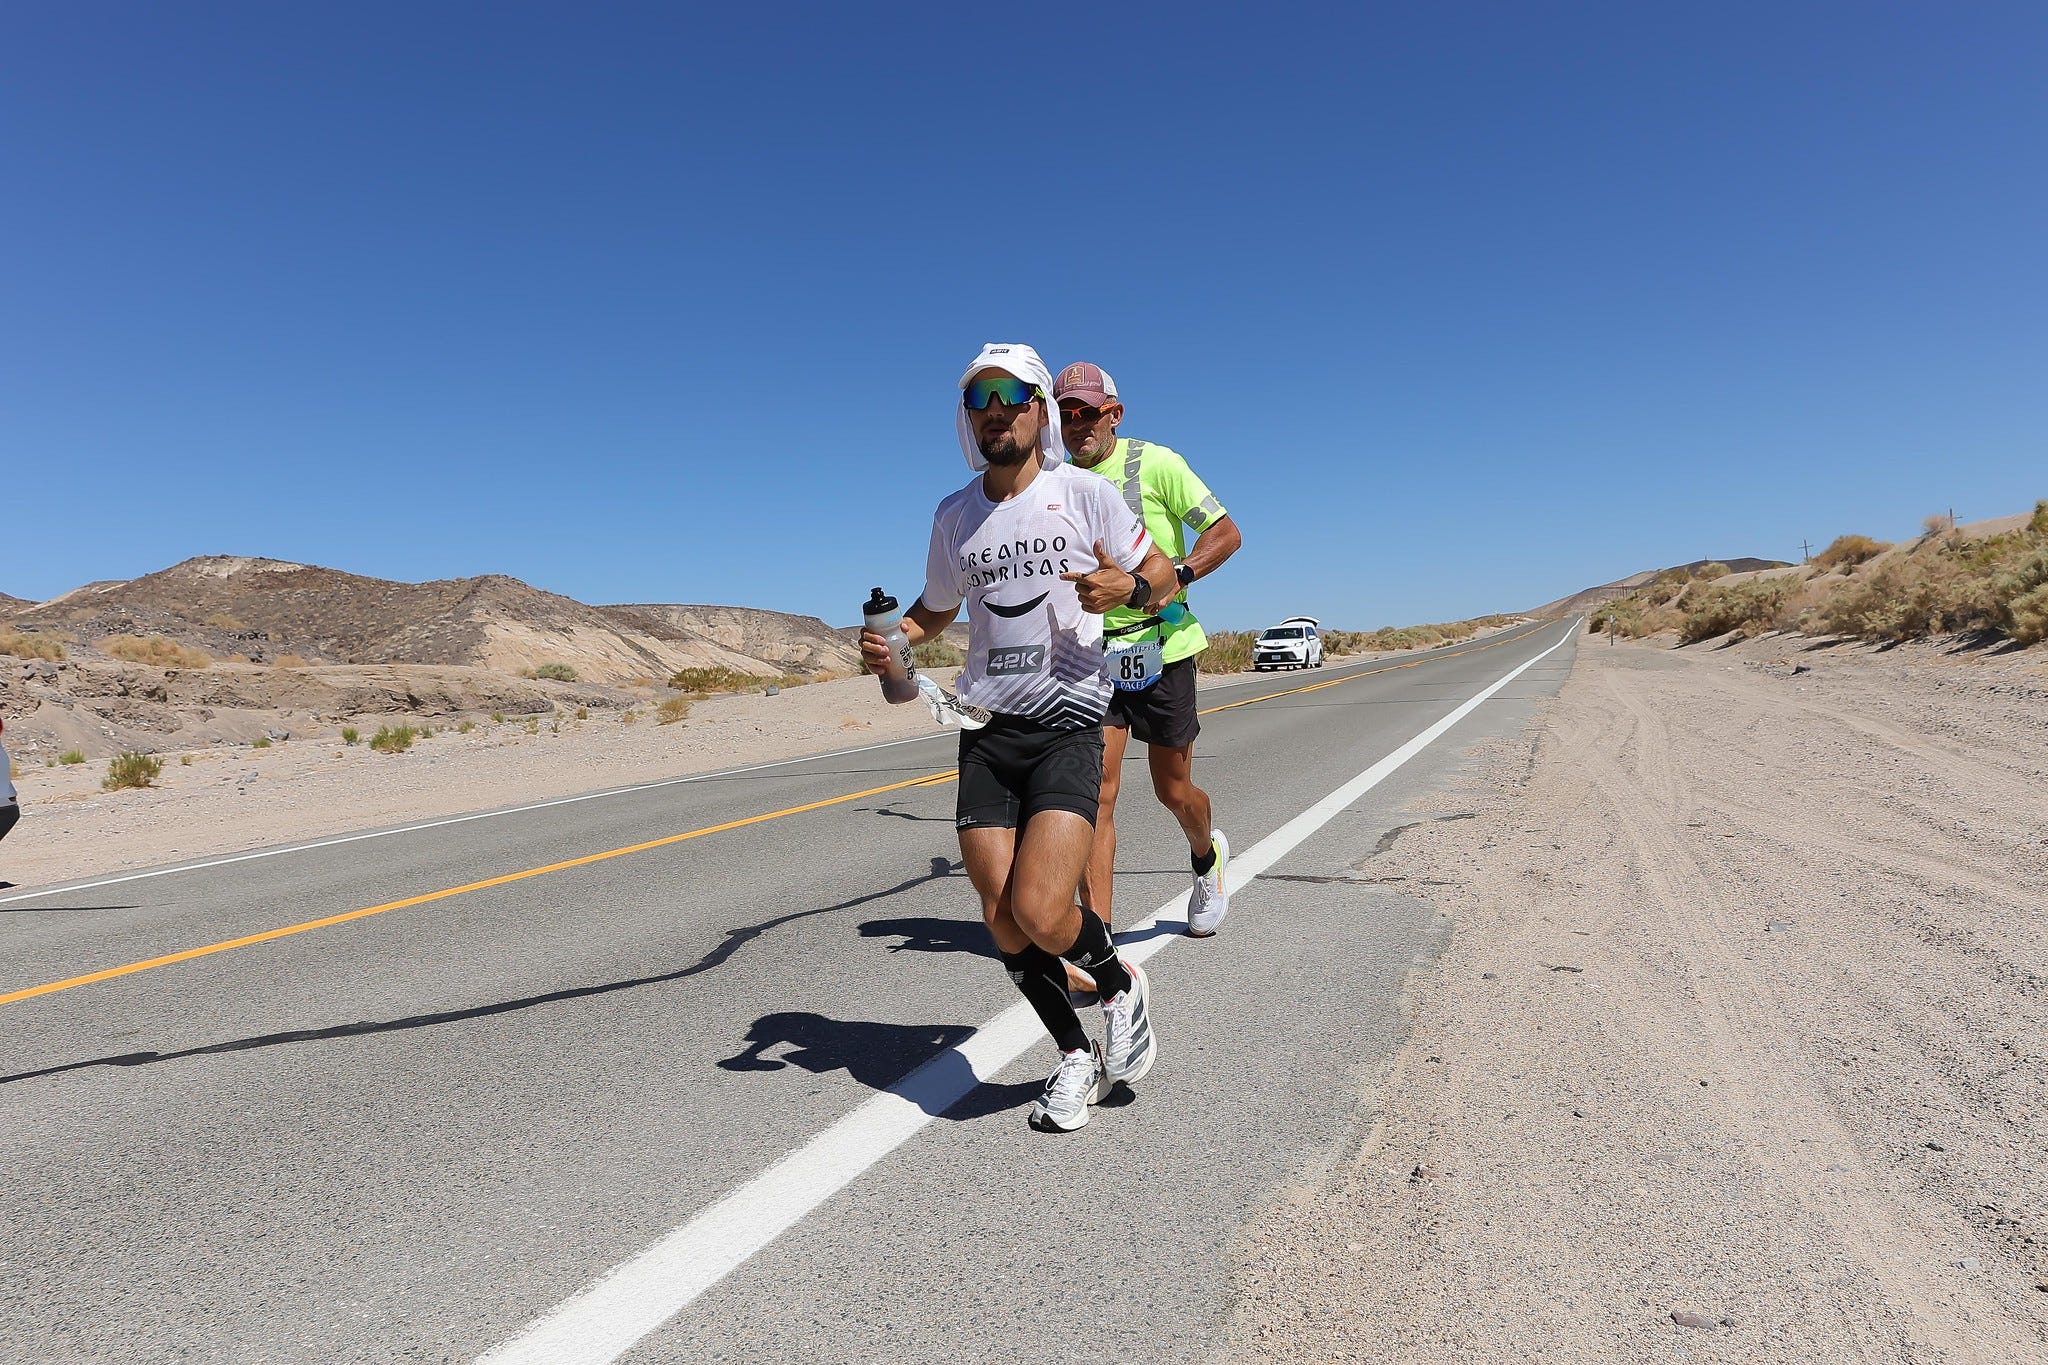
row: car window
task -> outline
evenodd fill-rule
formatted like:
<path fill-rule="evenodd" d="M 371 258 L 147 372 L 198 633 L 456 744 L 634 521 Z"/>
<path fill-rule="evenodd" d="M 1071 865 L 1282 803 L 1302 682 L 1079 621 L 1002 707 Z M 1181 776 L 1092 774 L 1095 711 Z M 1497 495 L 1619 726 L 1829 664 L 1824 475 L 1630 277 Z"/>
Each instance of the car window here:
<path fill-rule="evenodd" d="M 1267 638 L 1284 639 L 1292 639 L 1301 638 L 1302 630 L 1298 627 L 1276 627 L 1267 632 Z"/>

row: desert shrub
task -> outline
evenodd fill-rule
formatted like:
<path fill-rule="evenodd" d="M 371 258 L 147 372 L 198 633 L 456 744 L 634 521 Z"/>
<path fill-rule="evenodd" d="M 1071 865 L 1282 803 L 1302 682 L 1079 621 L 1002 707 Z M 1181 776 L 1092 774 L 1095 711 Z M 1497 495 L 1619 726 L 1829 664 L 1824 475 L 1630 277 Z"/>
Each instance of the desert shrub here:
<path fill-rule="evenodd" d="M 2048 498 L 2038 501 L 2026 529 L 2032 534 L 2048 536 Z"/>
<path fill-rule="evenodd" d="M 1695 571 L 1695 580 L 1706 581 L 1711 581 L 1728 575 L 1731 571 L 1727 564 L 1715 560 L 1702 565 Z"/>
<path fill-rule="evenodd" d="M 1840 587 L 1824 602 L 1819 614 L 1827 629 L 1839 634 L 1893 643 L 1946 631 L 1999 626 L 1997 605 L 1990 578 L 1970 572 L 1949 555 L 1929 555 L 1889 563 Z"/>
<path fill-rule="evenodd" d="M 8 628 L 0 628 L 0 654 L 21 658 L 60 661 L 66 657 L 64 648 L 57 641 L 33 634 L 24 633 Z"/>
<path fill-rule="evenodd" d="M 1889 543 L 1878 541 L 1870 537 L 1856 534 L 1845 534 L 1835 538 L 1815 559 L 1815 563 L 1828 570 L 1853 568 L 1890 548 Z"/>
<path fill-rule="evenodd" d="M 636 710 L 629 709 L 621 713 L 619 718 L 621 723 L 628 724 L 636 723 L 639 717 Z"/>
<path fill-rule="evenodd" d="M 341 728 L 341 737 L 345 745 L 352 746 L 359 741 L 359 732 L 356 727 L 350 726 Z"/>
<path fill-rule="evenodd" d="M 102 782 L 103 789 L 112 790 L 127 788 L 149 788 L 161 773 L 162 759 L 135 750 L 120 754 L 110 761 L 108 771 Z"/>
<path fill-rule="evenodd" d="M 194 760 L 191 754 L 187 753 L 180 756 L 180 766 L 192 766 Z"/>
<path fill-rule="evenodd" d="M 475 725 L 472 720 L 464 719 L 457 728 L 459 734 L 466 734 L 470 733 L 475 729 Z"/>
<path fill-rule="evenodd" d="M 1930 538 L 1944 534 L 1953 529 L 1952 520 L 1948 513 L 1938 512 L 1929 515 L 1922 520 L 1922 538 Z"/>
<path fill-rule="evenodd" d="M 410 725 L 390 726 L 381 726 L 369 742 L 369 746 L 373 751 L 383 753 L 400 753 L 408 750 L 420 733 Z"/>
<path fill-rule="evenodd" d="M 2048 640 L 2048 584 L 2036 588 L 2012 600 L 2007 609 L 2011 623 L 2010 634 L 2015 641 L 2023 645 L 2033 645 Z"/>
<path fill-rule="evenodd" d="M 491 720 L 495 723 L 503 723 L 504 719 L 504 714 L 500 711 L 493 711 L 490 715 Z"/>
<path fill-rule="evenodd" d="M 272 742 L 268 736 L 259 736 L 252 744 L 252 748 L 260 749 L 267 748 L 272 746 Z"/>
<path fill-rule="evenodd" d="M 913 664 L 922 669 L 931 669 L 961 665 L 965 662 L 963 653 L 941 635 L 919 643 L 912 651 Z"/>
<path fill-rule="evenodd" d="M 578 681 L 577 671 L 571 666 L 563 663 L 556 662 L 542 665 L 535 670 L 535 676 L 540 679 L 568 682 Z"/>
<path fill-rule="evenodd" d="M 162 667 L 205 668 L 211 664 L 212 658 L 203 650 L 182 646 L 160 636 L 145 639 L 128 635 L 115 635 L 100 641 L 99 648 L 113 657 L 127 661 Z"/>
<path fill-rule="evenodd" d="M 1785 602 L 1789 585 L 1782 580 L 1773 579 L 1709 588 L 1702 593 L 1678 628 L 1680 644 L 1691 644 L 1731 632 L 1747 633 L 1773 627 Z"/>
<path fill-rule="evenodd" d="M 531 717 L 526 720 L 523 728 L 525 733 L 529 735 L 537 735 L 539 732 L 539 719 L 536 717 Z"/>
<path fill-rule="evenodd" d="M 689 698 L 679 696 L 666 699 L 655 708 L 658 723 L 664 725 L 682 721 L 688 716 L 691 704 Z"/>
<path fill-rule="evenodd" d="M 702 698 L 717 693 L 729 693 L 758 690 L 771 685 L 786 688 L 802 685 L 813 680 L 807 675 L 765 675 L 743 674 L 724 666 L 679 669 L 668 681 L 668 687 Z"/>
<path fill-rule="evenodd" d="M 289 669 L 305 668 L 310 666 L 309 660 L 300 655 L 288 653 L 280 656 L 273 662 L 273 667 Z"/>
<path fill-rule="evenodd" d="M 578 706 L 574 714 L 577 720 L 587 720 L 589 716 L 589 712 L 587 706 Z"/>
<path fill-rule="evenodd" d="M 81 750 L 74 748 L 61 753 L 56 760 L 58 764 L 66 766 L 82 765 L 86 760 Z"/>
<path fill-rule="evenodd" d="M 243 623 L 231 615 L 223 613 L 217 613 L 208 616 L 205 620 L 206 625 L 213 628 L 230 632 L 237 632 L 244 629 Z"/>
<path fill-rule="evenodd" d="M 1251 666 L 1256 635 L 1248 632 L 1226 631 L 1208 632 L 1206 649 L 1198 656 L 1197 672 L 1216 673 L 1235 673 L 1244 671 Z"/>

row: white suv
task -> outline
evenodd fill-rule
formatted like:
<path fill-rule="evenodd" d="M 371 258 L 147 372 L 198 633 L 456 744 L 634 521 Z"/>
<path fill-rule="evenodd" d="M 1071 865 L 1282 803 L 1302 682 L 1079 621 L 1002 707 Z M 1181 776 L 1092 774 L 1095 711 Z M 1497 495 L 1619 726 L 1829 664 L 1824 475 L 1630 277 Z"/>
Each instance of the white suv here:
<path fill-rule="evenodd" d="M 1288 618 L 1280 624 L 1263 632 L 1255 642 L 1253 666 L 1255 671 L 1263 671 L 1269 668 L 1320 668 L 1324 662 L 1324 647 L 1315 618 L 1299 616 Z"/>
<path fill-rule="evenodd" d="M 10 766 L 4 744 L 0 744 L 0 838 L 4 838 L 19 818 L 20 809 L 16 790 L 11 779 Z M 4 732 L 4 721 L 0 721 L 0 732 Z"/>

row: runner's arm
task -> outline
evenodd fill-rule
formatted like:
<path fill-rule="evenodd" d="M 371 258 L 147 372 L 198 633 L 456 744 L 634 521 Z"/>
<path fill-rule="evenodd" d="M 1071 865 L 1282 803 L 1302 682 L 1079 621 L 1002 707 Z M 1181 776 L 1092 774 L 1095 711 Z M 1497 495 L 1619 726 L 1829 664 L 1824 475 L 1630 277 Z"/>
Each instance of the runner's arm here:
<path fill-rule="evenodd" d="M 1192 570 L 1195 579 L 1199 579 L 1216 570 L 1242 546 L 1242 536 L 1232 517 L 1227 513 L 1211 523 L 1199 533 L 1196 544 L 1183 561 Z"/>

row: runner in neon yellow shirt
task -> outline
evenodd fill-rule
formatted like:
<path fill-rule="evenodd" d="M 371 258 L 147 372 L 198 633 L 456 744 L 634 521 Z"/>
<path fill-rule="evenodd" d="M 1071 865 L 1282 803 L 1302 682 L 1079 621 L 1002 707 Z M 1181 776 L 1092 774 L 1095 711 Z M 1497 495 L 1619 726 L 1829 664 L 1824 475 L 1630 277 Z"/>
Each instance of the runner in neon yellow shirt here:
<path fill-rule="evenodd" d="M 1075 464 L 1103 475 L 1119 487 L 1128 508 L 1138 513 L 1155 543 L 1175 564 L 1177 581 L 1158 586 L 1147 606 L 1106 613 L 1103 634 L 1115 690 L 1104 723 L 1105 755 L 1099 812 L 1081 900 L 1105 922 L 1110 920 L 1115 843 L 1114 813 L 1124 752 L 1132 737 L 1145 744 L 1155 794 L 1180 825 L 1188 841 L 1194 877 L 1187 932 L 1200 938 L 1213 934 L 1228 910 L 1228 840 L 1213 823 L 1210 797 L 1192 781 L 1193 746 L 1199 730 L 1195 690 L 1196 657 L 1206 645 L 1206 636 L 1191 612 L 1184 612 L 1187 585 L 1217 569 L 1243 542 L 1233 519 L 1181 455 L 1168 448 L 1116 435 L 1124 410 L 1111 377 L 1091 363 L 1068 365 L 1054 382 L 1064 441 Z"/>

